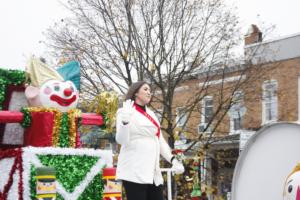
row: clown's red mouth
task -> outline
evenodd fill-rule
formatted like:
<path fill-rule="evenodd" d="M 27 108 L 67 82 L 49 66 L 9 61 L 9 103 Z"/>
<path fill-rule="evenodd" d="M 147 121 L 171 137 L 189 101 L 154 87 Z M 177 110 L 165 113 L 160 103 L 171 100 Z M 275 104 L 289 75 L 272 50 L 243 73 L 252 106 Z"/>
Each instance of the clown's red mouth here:
<path fill-rule="evenodd" d="M 68 106 L 73 103 L 76 99 L 76 95 L 73 95 L 72 98 L 68 99 L 65 99 L 57 95 L 54 94 L 50 96 L 50 98 L 51 100 L 56 102 L 61 106 Z"/>

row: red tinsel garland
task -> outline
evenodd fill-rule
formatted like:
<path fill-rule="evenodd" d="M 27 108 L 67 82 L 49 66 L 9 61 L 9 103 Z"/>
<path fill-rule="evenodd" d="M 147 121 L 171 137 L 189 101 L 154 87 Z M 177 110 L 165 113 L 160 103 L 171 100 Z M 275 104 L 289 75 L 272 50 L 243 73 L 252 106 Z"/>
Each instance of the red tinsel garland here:
<path fill-rule="evenodd" d="M 4 187 L 3 192 L 3 194 L 2 195 L 4 200 L 7 199 L 8 192 L 13 182 L 13 176 L 18 166 L 18 161 L 17 157 L 16 157 L 13 165 L 11 169 L 9 174 L 9 178 L 8 181 Z"/>
<path fill-rule="evenodd" d="M 16 171 L 19 171 L 20 176 L 18 186 L 18 192 L 19 196 L 18 200 L 23 200 L 23 183 L 22 176 L 23 172 L 22 161 L 22 149 L 20 148 L 16 149 L 14 149 L 2 151 L 0 151 L 0 160 L 6 158 L 15 158 L 15 160 L 9 174 L 8 182 L 6 183 L 4 187 L 3 192 L 0 192 L 0 200 L 6 200 L 8 195 L 8 193 L 13 183 L 13 176 Z"/>
<path fill-rule="evenodd" d="M 20 178 L 19 182 L 18 187 L 19 200 L 23 200 L 23 163 L 22 154 L 22 150 L 20 149 L 21 152 L 20 153 L 21 156 L 19 156 L 19 163 L 18 161 L 19 165 L 19 168 Z"/>

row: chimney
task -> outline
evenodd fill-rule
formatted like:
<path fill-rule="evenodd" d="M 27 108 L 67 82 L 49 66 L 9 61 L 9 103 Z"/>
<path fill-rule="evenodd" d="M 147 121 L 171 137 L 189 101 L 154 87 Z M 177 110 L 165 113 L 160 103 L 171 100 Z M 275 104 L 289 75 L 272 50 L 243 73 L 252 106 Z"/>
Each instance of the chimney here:
<path fill-rule="evenodd" d="M 249 28 L 247 33 L 244 38 L 245 45 L 248 45 L 253 44 L 258 42 L 262 42 L 262 33 L 258 28 L 256 25 L 252 24 Z"/>

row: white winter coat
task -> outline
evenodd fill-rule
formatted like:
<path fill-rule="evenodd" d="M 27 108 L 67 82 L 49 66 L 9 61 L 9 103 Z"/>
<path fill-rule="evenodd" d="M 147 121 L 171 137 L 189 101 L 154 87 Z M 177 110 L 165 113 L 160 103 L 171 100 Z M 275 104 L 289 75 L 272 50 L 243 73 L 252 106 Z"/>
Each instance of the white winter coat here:
<path fill-rule="evenodd" d="M 120 113 L 122 113 L 122 107 L 117 113 L 116 141 L 121 145 L 120 153 L 118 158 L 116 178 L 120 180 L 124 180 L 144 184 L 153 184 L 158 185 L 163 184 L 163 180 L 159 164 L 160 154 L 169 162 L 172 157 L 171 150 L 169 146 L 166 142 L 161 132 L 159 139 L 156 135 L 157 128 L 146 116 L 135 110 L 128 125 L 123 125 L 120 119 Z M 159 125 L 159 122 L 153 111 L 146 107 L 146 111 Z"/>

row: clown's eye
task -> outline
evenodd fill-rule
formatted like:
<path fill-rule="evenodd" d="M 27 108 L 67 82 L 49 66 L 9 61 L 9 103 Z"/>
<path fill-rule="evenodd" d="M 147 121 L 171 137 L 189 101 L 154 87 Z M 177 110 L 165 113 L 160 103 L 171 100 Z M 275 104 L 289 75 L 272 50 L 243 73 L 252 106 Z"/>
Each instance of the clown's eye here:
<path fill-rule="evenodd" d="M 70 86 L 70 87 L 72 91 L 73 93 L 74 91 L 74 90 L 73 86 Z"/>
<path fill-rule="evenodd" d="M 288 192 L 291 193 L 293 188 L 293 187 L 294 186 L 290 185 L 288 187 Z"/>
<path fill-rule="evenodd" d="M 61 90 L 60 89 L 60 87 L 58 86 L 54 86 L 54 90 L 57 91 Z"/>

